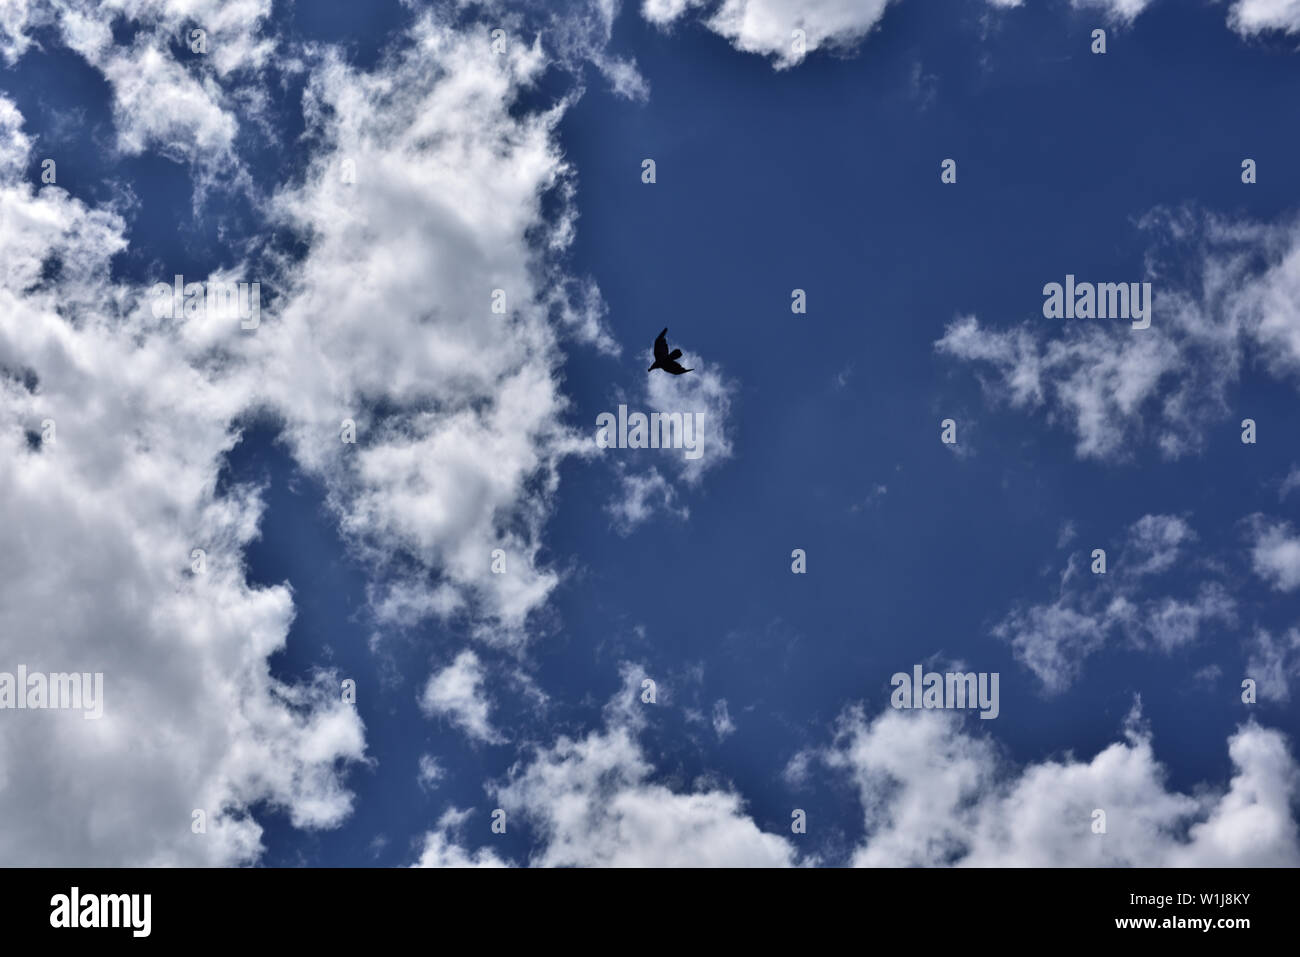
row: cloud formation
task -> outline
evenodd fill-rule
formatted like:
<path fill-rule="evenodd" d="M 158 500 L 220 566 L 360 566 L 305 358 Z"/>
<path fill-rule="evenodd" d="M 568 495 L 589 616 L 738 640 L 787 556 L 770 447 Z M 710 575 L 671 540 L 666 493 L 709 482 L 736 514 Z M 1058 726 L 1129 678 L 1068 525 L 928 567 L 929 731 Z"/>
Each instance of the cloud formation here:
<path fill-rule="evenodd" d="M 365 759 L 364 731 L 355 709 L 341 701 L 338 676 L 324 672 L 300 684 L 273 679 L 266 659 L 284 646 L 294 611 L 290 587 L 253 588 L 246 582 L 241 552 L 256 536 L 262 508 L 257 489 L 239 486 L 217 496 L 217 474 L 239 434 L 232 428 L 249 385 L 240 369 L 199 364 L 182 331 L 151 316 L 145 291 L 111 281 L 110 258 L 126 247 L 123 220 L 112 210 L 89 207 L 54 185 L 35 190 L 21 178 L 29 145 L 14 105 L 0 98 L 0 310 L 0 522 L 21 548 L 0 550 L 0 607 L 6 608 L 5 670 L 104 672 L 104 715 L 95 722 L 65 711 L 7 713 L 0 741 L 0 857 L 14 864 L 121 865 L 231 864 L 253 862 L 261 851 L 261 828 L 249 812 L 259 802 L 284 810 L 295 827 L 334 827 L 351 812 L 353 797 L 344 785 L 348 767 Z M 206 832 L 191 832 L 194 810 L 206 813 Z"/>
<path fill-rule="evenodd" d="M 1147 278 L 1154 282 L 1155 302 L 1151 328 L 1140 330 L 1108 322 L 1036 318 L 1004 328 L 991 328 L 972 315 L 954 319 L 934 346 L 938 353 L 992 374 L 980 380 L 991 402 L 1044 415 L 1048 425 L 1062 425 L 1074 434 L 1078 458 L 1114 462 L 1131 460 L 1140 446 L 1152 445 L 1168 460 L 1202 451 L 1210 427 L 1237 427 L 1228 397 L 1245 369 L 1254 361 L 1275 378 L 1296 385 L 1300 359 L 1300 227 L 1230 223 L 1213 216 L 1160 212 L 1147 217 L 1144 225 L 1156 237 Z M 1166 260 L 1171 250 L 1186 255 L 1196 242 L 1202 245 L 1195 277 L 1182 283 Z"/>
<path fill-rule="evenodd" d="M 624 671 L 624 687 L 606 709 L 606 727 L 577 738 L 562 735 L 549 745 L 536 748 L 530 759 L 493 791 L 508 814 L 521 814 L 544 843 L 527 862 L 532 866 L 675 867 L 790 866 L 799 855 L 791 840 L 761 830 L 746 812 L 743 799 L 734 791 L 717 788 L 676 791 L 653 781 L 654 769 L 636 736 L 646 721 L 640 709 L 659 706 L 639 702 L 641 671 L 629 668 Z"/>
<path fill-rule="evenodd" d="M 1078 678 L 1087 659 L 1111 642 L 1122 641 L 1129 647 L 1168 653 L 1196 641 L 1208 626 L 1235 623 L 1237 603 L 1223 584 L 1209 576 L 1187 595 L 1150 594 L 1157 586 L 1147 582 L 1180 566 L 1184 577 L 1197 566 L 1185 558 L 1185 545 L 1196 538 L 1188 523 L 1179 516 L 1147 515 L 1133 523 L 1117 556 L 1109 556 L 1105 574 L 1094 574 L 1091 567 L 1099 559 L 1072 554 L 1061 577 L 1058 595 L 1053 601 L 1016 606 L 992 628 L 993 635 L 1010 643 L 1017 659 L 1034 673 L 1047 693 L 1061 693 Z"/>
<path fill-rule="evenodd" d="M 1300 536 L 1287 521 L 1271 521 L 1260 515 L 1255 515 L 1249 522 L 1253 536 L 1251 555 L 1254 571 L 1278 591 L 1289 592 L 1300 588 Z"/>
<path fill-rule="evenodd" d="M 990 739 L 965 732 L 963 720 L 951 712 L 887 710 L 871 721 L 857 708 L 842 715 L 834 743 L 818 757 L 853 781 L 863 808 L 865 836 L 852 854 L 852 864 L 865 867 L 935 866 L 1016 867 L 1138 866 L 1146 867 L 1295 866 L 1300 862 L 1300 843 L 1290 808 L 1297 795 L 1300 772 L 1282 733 L 1251 723 L 1240 726 L 1227 740 L 1234 771 L 1227 785 L 1187 795 L 1167 790 L 1150 733 L 1132 715 L 1123 737 L 1086 761 L 1069 757 L 1011 768 Z M 1105 833 L 1095 832 L 1096 811 L 1104 811 Z"/>
<path fill-rule="evenodd" d="M 501 743 L 505 740 L 492 726 L 489 718 L 490 706 L 484 687 L 485 673 L 477 655 L 470 649 L 461 652 L 449 666 L 431 676 L 426 684 L 421 700 L 421 708 L 430 715 L 446 715 L 475 741 L 486 743 Z"/>
<path fill-rule="evenodd" d="M 536 559 L 560 460 L 581 447 L 563 426 L 554 316 L 565 335 L 600 346 L 591 288 L 565 309 L 565 277 L 553 258 L 572 239 L 571 183 L 552 133 L 564 107 L 519 110 L 518 98 L 546 66 L 539 47 L 516 42 L 498 56 L 485 31 L 463 31 L 427 14 L 413 25 L 409 43 L 365 73 L 324 48 L 310 62 L 304 109 L 314 147 L 302 176 L 277 191 L 266 210 L 273 224 L 304 240 L 301 258 L 259 254 L 202 278 L 261 282 L 268 295 L 255 330 L 220 308 L 174 318 L 155 316 L 149 289 L 111 281 L 110 257 L 126 248 L 125 225 L 115 210 L 90 208 L 53 185 L 36 192 L 23 179 L 30 148 L 14 105 L 0 99 L 0 263 L 0 358 L 5 447 L 0 472 L 7 527 L 31 546 L 21 560 L 6 553 L 3 606 L 32 610 L 17 620 L 5 653 L 34 669 L 105 671 L 105 715 L 100 721 L 30 721 L 0 741 L 0 805 L 11 826 L 0 840 L 5 860 L 30 864 L 248 863 L 260 854 L 260 828 L 248 810 L 258 804 L 283 809 L 298 827 L 337 827 L 353 808 L 345 782 L 349 766 L 366 760 L 362 723 L 328 671 L 298 686 L 272 679 L 266 659 L 283 646 L 294 614 L 291 585 L 255 589 L 246 583 L 241 553 L 259 532 L 259 490 L 235 486 L 217 495 L 217 477 L 247 415 L 270 413 L 298 464 L 325 485 L 331 510 L 360 556 L 371 562 L 375 616 L 402 627 L 436 616 L 467 615 L 476 636 L 518 645 L 527 619 L 559 580 Z M 202 99 L 182 106 L 191 127 L 167 126 L 167 109 L 150 112 L 128 90 L 144 70 L 115 89 L 120 135 L 128 148 L 220 150 L 230 139 Z M 485 737 L 472 653 L 433 679 L 428 704 Z M 59 10 L 81 53 L 111 73 L 119 53 L 103 47 L 96 20 Z M 195 10 L 148 7 L 163 19 L 136 37 L 159 38 Z M 203 81 L 169 75 L 180 67 L 168 60 L 157 80 L 178 96 Z M 256 69 L 261 53 L 245 46 L 236 61 L 213 63 L 216 73 Z M 192 809 L 207 810 L 207 834 L 190 833 Z M 339 441 L 347 417 L 358 425 L 355 446 Z M 205 550 L 203 572 L 190 571 L 194 548 Z M 505 575 L 490 571 L 497 549 L 505 554 Z M 548 194 L 561 198 L 554 216 L 541 211 Z M 252 31 L 260 8 L 238 9 Z M 507 308 L 491 309 L 499 288 Z"/>
<path fill-rule="evenodd" d="M 776 69 L 786 69 L 799 63 L 805 55 L 819 49 L 850 49 L 877 25 L 892 0 L 723 0 L 703 22 L 711 30 L 729 40 L 737 49 L 770 57 Z M 665 28 L 680 18 L 690 9 L 702 6 L 701 0 L 643 0 L 642 15 L 657 26 Z M 795 31 L 800 31 L 802 37 L 796 38 Z"/>
<path fill-rule="evenodd" d="M 1243 36 L 1251 36 L 1272 31 L 1282 31 L 1288 34 L 1300 33 L 1300 0 L 1236 0 L 1229 10 L 1228 21 L 1230 27 Z"/>

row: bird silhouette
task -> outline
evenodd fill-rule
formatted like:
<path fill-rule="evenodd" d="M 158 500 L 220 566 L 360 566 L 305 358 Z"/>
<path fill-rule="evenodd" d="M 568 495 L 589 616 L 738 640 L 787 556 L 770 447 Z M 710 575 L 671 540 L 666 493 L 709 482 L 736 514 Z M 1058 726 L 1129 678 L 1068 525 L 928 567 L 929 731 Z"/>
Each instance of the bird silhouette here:
<path fill-rule="evenodd" d="M 678 376 L 694 369 L 683 368 L 676 360 L 682 356 L 681 349 L 674 349 L 670 354 L 666 340 L 667 326 L 654 341 L 654 363 L 647 371 L 652 371 L 657 368 Z"/>

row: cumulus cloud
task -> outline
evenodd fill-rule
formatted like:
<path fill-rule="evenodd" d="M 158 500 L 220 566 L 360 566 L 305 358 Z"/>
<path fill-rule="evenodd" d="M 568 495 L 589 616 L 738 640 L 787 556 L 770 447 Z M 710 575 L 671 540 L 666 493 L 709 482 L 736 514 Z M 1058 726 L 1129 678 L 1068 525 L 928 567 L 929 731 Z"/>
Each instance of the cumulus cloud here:
<path fill-rule="evenodd" d="M 118 147 L 128 154 L 139 154 L 151 145 L 194 162 L 218 162 L 230 158 L 238 125 L 234 113 L 225 105 L 219 84 L 211 78 L 196 79 L 177 63 L 170 54 L 145 39 L 138 40 L 134 48 L 125 52 L 109 43 L 110 36 L 104 36 L 104 53 L 97 47 L 80 50 L 99 67 L 112 87 L 114 95 L 114 117 L 118 132 Z"/>
<path fill-rule="evenodd" d="M 33 669 L 106 671 L 103 720 L 30 722 L 0 742 L 0 810 L 12 825 L 0 839 L 6 861 L 55 864 L 246 863 L 260 854 L 260 828 L 248 811 L 257 804 L 283 809 L 296 827 L 334 827 L 351 812 L 348 766 L 366 760 L 363 727 L 328 672 L 296 686 L 272 679 L 266 659 L 283 646 L 293 614 L 292 587 L 252 588 L 245 581 L 241 553 L 258 532 L 262 506 L 256 489 L 235 487 L 217 494 L 217 477 L 249 412 L 270 412 L 298 465 L 324 483 L 331 511 L 372 574 L 373 611 L 381 623 L 410 626 L 430 616 L 464 615 L 483 639 L 518 644 L 527 615 L 544 603 L 559 577 L 536 559 L 561 459 L 584 448 L 564 427 L 553 321 L 599 346 L 598 323 L 567 324 L 555 289 L 576 288 L 571 316 L 590 316 L 591 287 L 567 285 L 557 260 L 573 237 L 572 178 L 552 134 L 566 105 L 524 110 L 517 100 L 547 66 L 537 44 L 513 43 L 504 57 L 492 54 L 488 31 L 463 31 L 429 13 L 415 20 L 408 43 L 367 71 L 356 70 L 327 48 L 310 57 L 304 107 L 312 152 L 298 178 L 279 189 L 267 208 L 273 225 L 302 240 L 300 257 L 235 262 L 205 278 L 259 281 L 275 294 L 252 331 L 221 310 L 175 319 L 152 314 L 150 290 L 110 282 L 109 258 L 126 248 L 123 222 L 112 210 L 89 208 L 55 186 L 35 192 L 22 180 L 29 148 L 13 105 L 0 99 L 0 359 L 4 430 L 0 474 L 7 528 L 32 547 L 4 559 L 3 608 L 31 610 L 31 620 L 15 619 L 5 655 Z M 472 654 L 433 679 L 430 705 L 486 736 Z M 95 16 L 60 20 L 87 56 L 109 69 L 117 53 L 97 46 Z M 137 145 L 166 151 L 169 137 L 220 146 L 180 127 L 161 136 L 146 131 Z M 211 65 L 209 71 L 256 69 L 258 54 L 249 47 L 240 63 Z M 208 810 L 207 835 L 189 832 L 194 808 Z M 356 445 L 339 441 L 345 417 L 357 423 Z M 189 572 L 192 549 L 208 553 L 203 574 Z M 496 549 L 504 551 L 506 574 L 490 573 Z M 46 419 L 57 425 L 57 438 L 41 443 Z M 492 311 L 496 288 L 505 291 L 505 311 Z"/>
<path fill-rule="evenodd" d="M 720 741 L 736 731 L 736 726 L 730 714 L 726 699 L 719 699 L 714 705 L 712 716 L 712 726 Z"/>
<path fill-rule="evenodd" d="M 717 366 L 683 348 L 681 364 L 694 371 L 681 375 L 655 373 L 648 376 L 640 406 L 633 405 L 628 411 L 680 416 L 692 448 L 605 452 L 619 457 L 614 464 L 620 488 L 604 508 L 618 534 L 627 535 L 658 513 L 681 519 L 689 518 L 689 507 L 681 501 L 683 490 L 699 486 L 706 473 L 733 457 L 731 408 L 738 385 Z M 651 455 L 664 467 L 651 466 L 639 472 L 627 464 L 628 460 L 643 461 Z M 654 356 L 647 350 L 644 361 L 651 362 Z"/>
<path fill-rule="evenodd" d="M 696 436 L 698 457 L 689 459 L 684 453 L 672 453 L 671 463 L 688 485 L 697 485 L 705 473 L 729 459 L 733 452 L 730 418 L 731 407 L 738 385 L 715 365 L 706 365 L 704 360 L 685 350 L 681 363 L 696 371 L 683 375 L 654 374 L 647 379 L 646 400 L 650 411 L 669 414 L 678 413 L 696 415 L 700 430 Z"/>
<path fill-rule="evenodd" d="M 662 29 L 668 29 L 694 11 L 707 28 L 730 41 L 736 49 L 769 57 L 778 71 L 798 65 L 806 55 L 820 49 L 851 50 L 876 28 L 894 0 L 720 0 L 641 0 L 642 18 Z M 1150 5 L 1151 0 L 1070 0 L 1073 8 L 1099 11 L 1110 24 L 1129 24 Z M 1023 6 L 1023 0 L 985 0 L 992 7 L 1007 9 Z M 1238 0 L 1241 5 L 1276 5 L 1277 0 Z M 802 47 L 796 44 L 795 31 L 802 31 Z"/>
<path fill-rule="evenodd" d="M 1106 575 L 1092 575 L 1091 560 L 1073 554 L 1062 577 L 1058 594 L 1052 601 L 1015 607 L 991 630 L 995 636 L 1009 642 L 1017 659 L 1034 673 L 1048 693 L 1059 693 L 1069 687 L 1081 673 L 1085 660 L 1111 642 L 1120 640 L 1133 649 L 1151 648 L 1166 653 L 1195 642 L 1208 625 L 1234 623 L 1237 604 L 1221 582 L 1203 581 L 1190 596 L 1149 595 L 1151 587 L 1144 580 L 1170 571 L 1181 560 L 1183 545 L 1195 539 L 1195 533 L 1180 516 L 1147 515 L 1132 524 L 1118 556 L 1109 560 Z"/>
<path fill-rule="evenodd" d="M 567 403 L 560 389 L 558 335 L 551 323 L 558 256 L 572 239 L 572 170 L 564 163 L 553 132 L 568 101 L 544 110 L 519 110 L 518 99 L 547 67 L 540 45 L 512 42 L 497 56 L 486 31 L 460 31 L 427 14 L 412 27 L 411 43 L 370 73 L 357 71 L 331 52 L 323 55 L 304 93 L 308 128 L 321 144 L 301 181 L 279 191 L 272 205 L 277 220 L 312 242 L 304 258 L 283 268 L 281 303 L 243 350 L 263 371 L 254 401 L 280 411 L 295 458 L 326 484 L 343 529 L 383 579 L 373 596 L 383 621 L 409 626 L 427 615 L 469 615 L 483 639 L 517 645 L 526 640 L 525 619 L 545 602 L 560 577 L 539 562 L 540 538 L 564 456 L 588 450 L 585 442 L 560 423 Z M 358 426 L 355 446 L 339 442 L 340 423 L 349 418 Z M 504 553 L 505 574 L 490 574 L 494 551 Z M 561 199 L 555 217 L 541 212 L 547 195 Z"/>
<path fill-rule="evenodd" d="M 1300 0 L 1236 0 L 1229 10 L 1228 21 L 1230 27 L 1244 37 L 1271 31 L 1283 31 L 1289 34 L 1300 33 Z"/>
<path fill-rule="evenodd" d="M 1275 589 L 1281 591 L 1293 591 L 1300 587 L 1300 536 L 1287 521 L 1270 521 L 1261 515 L 1255 515 L 1249 521 L 1253 537 L 1251 555 L 1254 571 Z"/>
<path fill-rule="evenodd" d="M 422 789 L 428 790 L 437 788 L 438 784 L 446 775 L 446 770 L 433 755 L 424 754 L 420 756 L 418 763 L 418 770 L 417 781 Z"/>
<path fill-rule="evenodd" d="M 640 7 L 642 18 L 662 29 L 668 29 L 693 12 L 707 28 L 731 41 L 736 49 L 770 57 L 776 70 L 787 69 L 800 63 L 806 54 L 822 48 L 852 49 L 879 24 L 891 0 L 719 0 L 642 0 Z M 1233 0 L 1227 14 L 1228 27 L 1245 38 L 1271 32 L 1300 33 L 1300 0 Z M 1129 26 L 1152 4 L 1153 0 L 1069 0 L 1072 8 L 1083 13 L 1098 13 L 1106 24 L 1116 26 Z M 1023 8 L 1025 0 L 984 0 L 990 6 L 1001 9 Z M 793 30 L 804 30 L 807 39 L 802 54 L 794 46 Z M 630 86 L 641 91 L 643 80 Z M 605 70 L 612 80 L 615 71 Z"/>
<path fill-rule="evenodd" d="M 437 828 L 426 833 L 418 860 L 412 867 L 429 868 L 501 868 L 511 866 L 490 848 L 481 848 L 470 853 L 456 841 L 472 811 L 453 808 L 447 810 L 439 820 Z"/>
<path fill-rule="evenodd" d="M 1144 626 L 1156 648 L 1167 653 L 1197 640 L 1203 626 L 1209 623 L 1232 624 L 1235 620 L 1236 602 L 1220 583 L 1206 583 L 1201 586 L 1199 592 L 1189 600 L 1166 597 L 1154 600 L 1148 604 Z"/>
<path fill-rule="evenodd" d="M 1282 481 L 1279 486 L 1279 500 L 1285 500 L 1288 495 L 1300 488 L 1300 466 L 1292 466 L 1286 477 Z"/>
<path fill-rule="evenodd" d="M 1184 519 L 1178 516 L 1158 515 L 1145 515 L 1132 525 L 1129 532 L 1128 545 L 1129 550 L 1125 566 L 1134 576 L 1166 572 L 1178 560 L 1182 546 L 1195 540 L 1195 533 Z"/>
<path fill-rule="evenodd" d="M 1144 10 L 1149 6 L 1152 0 L 1070 0 L 1074 9 L 1099 10 L 1112 22 L 1131 23 Z"/>
<path fill-rule="evenodd" d="M 737 49 L 770 57 L 778 70 L 797 65 L 805 54 L 822 48 L 845 49 L 853 47 L 877 25 L 892 0 L 725 0 L 703 21 L 709 29 L 729 40 Z M 662 28 L 682 17 L 688 10 L 704 5 L 698 0 L 645 0 L 642 6 L 643 17 Z M 802 51 L 796 47 L 794 33 L 797 29 L 805 34 Z"/>
<path fill-rule="evenodd" d="M 864 837 L 847 855 L 854 866 L 1296 866 L 1300 861 L 1300 841 L 1292 814 L 1300 773 L 1285 735 L 1252 722 L 1239 726 L 1226 740 L 1233 771 L 1226 784 L 1203 784 L 1187 794 L 1169 790 L 1150 734 L 1135 703 L 1120 739 L 1086 760 L 1070 755 L 1017 765 L 985 733 L 972 733 L 962 715 L 952 712 L 887 710 L 870 720 L 859 705 L 841 714 L 829 745 L 803 749 L 790 760 L 784 779 L 793 787 L 806 786 L 816 766 L 847 776 L 857 792 L 864 820 Z M 641 671 L 626 667 L 623 690 L 606 705 L 604 728 L 542 746 L 490 790 L 512 820 L 518 814 L 535 832 L 539 845 L 526 863 L 535 866 L 787 866 L 817 862 L 784 837 L 763 832 L 745 812 L 742 796 L 719 788 L 675 791 L 653 782 L 654 768 L 638 739 L 646 721 L 636 696 Z M 433 867 L 504 864 L 489 850 L 472 855 L 457 845 L 451 833 L 466 815 L 455 811 L 427 836 L 423 859 Z M 1094 831 L 1098 810 L 1104 812 L 1105 832 Z"/>
<path fill-rule="evenodd" d="M 1248 722 L 1237 729 L 1226 742 L 1234 770 L 1227 785 L 1184 794 L 1167 790 L 1150 734 L 1132 717 L 1123 737 L 1086 761 L 1069 756 L 1013 768 L 990 739 L 966 732 L 962 718 L 950 712 L 887 710 L 871 721 L 857 708 L 842 715 L 833 745 L 819 754 L 826 764 L 851 778 L 864 810 L 865 836 L 850 859 L 855 866 L 1145 866 L 1296 866 L 1300 861 L 1300 844 L 1290 808 L 1297 795 L 1300 773 L 1283 734 Z M 1096 809 L 1105 812 L 1105 833 L 1093 832 Z"/>
<path fill-rule="evenodd" d="M 1248 656 L 1246 676 L 1255 680 L 1260 700 L 1265 702 L 1286 703 L 1290 698 L 1289 680 L 1300 675 L 1300 628 L 1291 628 L 1284 634 L 1276 636 L 1261 628 L 1248 647 Z"/>
<path fill-rule="evenodd" d="M 16 108 L 0 98 L 0 310 L 0 487 L 0 521 L 22 548 L 0 550 L 0 605 L 7 613 L 2 670 L 104 672 L 104 717 L 90 721 L 71 711 L 10 714 L 0 741 L 0 858 L 16 864 L 107 865 L 233 864 L 254 861 L 261 851 L 261 828 L 248 811 L 259 802 L 284 810 L 295 827 L 334 827 L 350 813 L 353 798 L 343 782 L 349 765 L 365 760 L 363 727 L 355 709 L 341 701 L 337 676 L 325 673 L 295 685 L 272 678 L 267 658 L 283 647 L 294 612 L 290 587 L 253 588 L 245 578 L 241 552 L 256 535 L 262 507 L 256 488 L 235 487 L 217 496 L 217 473 L 238 436 L 232 425 L 251 386 L 241 369 L 200 364 L 177 326 L 151 317 L 145 292 L 111 281 L 109 259 L 126 247 L 123 222 L 112 210 L 93 209 L 53 185 L 36 192 L 21 177 L 27 147 Z M 194 809 L 206 811 L 206 834 L 190 833 Z"/>
<path fill-rule="evenodd" d="M 679 793 L 650 780 L 652 769 L 628 727 L 618 727 L 577 739 L 565 737 L 538 753 L 524 771 L 496 793 L 505 808 L 519 810 L 544 839 L 546 845 L 529 860 L 535 866 L 670 867 L 718 866 L 789 866 L 797 853 L 786 838 L 761 831 L 744 810 L 744 802 L 737 793 L 716 789 Z"/>
<path fill-rule="evenodd" d="M 1169 790 L 1150 735 L 1135 705 L 1122 738 L 1086 760 L 1068 756 L 1015 765 L 989 737 L 968 731 L 962 716 L 951 712 L 886 710 L 872 720 L 857 706 L 842 713 L 829 746 L 803 750 L 793 757 L 784 777 L 793 786 L 805 785 L 815 764 L 847 776 L 854 786 L 863 812 L 864 836 L 847 858 L 854 866 L 1294 866 L 1300 862 L 1300 843 L 1291 810 L 1300 782 L 1300 772 L 1282 733 L 1248 722 L 1226 740 L 1233 771 L 1226 784 L 1201 786 L 1189 794 Z M 522 810 L 546 841 L 530 864 L 566 866 L 770 866 L 802 863 L 788 840 L 756 830 L 737 795 L 722 790 L 679 795 L 647 781 L 651 770 L 637 741 L 631 709 L 607 710 L 607 728 L 578 740 L 563 737 L 496 792 L 504 805 Z M 1098 809 L 1105 814 L 1105 833 L 1094 832 Z"/>
<path fill-rule="evenodd" d="M 605 510 L 610 516 L 616 530 L 625 536 L 660 511 L 682 520 L 689 518 L 689 508 L 677 505 L 678 497 L 675 486 L 665 478 L 657 468 L 651 468 L 642 474 L 620 468 L 619 473 L 620 486 L 618 496 L 606 505 Z"/>
<path fill-rule="evenodd" d="M 687 10 L 703 6 L 706 0 L 643 0 L 641 7 L 642 16 L 647 20 L 657 25 L 667 26 L 685 14 Z"/>
<path fill-rule="evenodd" d="M 1142 406 L 1155 400 L 1157 385 L 1179 367 L 1177 351 L 1157 333 L 1151 337 L 1121 341 L 1097 324 L 1070 326 L 1063 337 L 1045 342 L 1042 333 L 1027 325 L 1004 331 L 986 329 L 974 315 L 953 320 L 935 346 L 940 352 L 959 360 L 990 365 L 1000 379 L 982 380 L 990 397 L 1018 408 L 1049 409 L 1049 421 L 1065 421 L 1077 436 L 1076 453 L 1080 458 L 1115 459 L 1129 453 L 1128 433 L 1142 428 Z M 1175 422 L 1163 440 L 1170 452 L 1181 452 L 1185 443 Z"/>
<path fill-rule="evenodd" d="M 260 96 L 257 78 L 275 47 L 275 40 L 262 33 L 271 12 L 271 0 L 136 0 L 129 4 L 104 4 L 88 0 L 51 0 L 41 3 L 12 0 L 0 4 L 0 54 L 12 62 L 31 46 L 31 31 L 38 26 L 53 26 L 62 42 L 102 74 L 110 87 L 118 149 L 133 156 L 151 148 L 200 168 L 205 182 L 217 171 L 235 169 L 239 165 L 233 149 L 241 112 L 247 112 Z M 115 42 L 112 28 L 130 24 L 133 37 L 129 45 Z M 194 29 L 203 31 L 201 52 L 193 48 L 201 42 L 190 34 Z"/>
<path fill-rule="evenodd" d="M 477 655 L 471 650 L 465 650 L 458 655 L 451 665 L 433 674 L 427 682 L 421 700 L 421 708 L 430 715 L 446 715 L 474 740 L 489 743 L 500 743 L 505 740 L 492 726 L 489 719 L 490 703 L 486 697 L 484 685 L 484 670 Z"/>
<path fill-rule="evenodd" d="M 1074 432 L 1078 458 L 1106 461 L 1126 461 L 1143 443 L 1153 443 L 1164 457 L 1174 459 L 1203 450 L 1207 428 L 1225 425 L 1231 413 L 1228 394 L 1252 358 L 1279 381 L 1300 382 L 1300 297 L 1300 227 L 1230 223 L 1211 216 L 1198 221 L 1191 214 L 1159 212 L 1143 221 L 1155 239 L 1147 279 L 1153 282 L 1154 310 L 1151 327 L 1140 331 L 1111 321 L 1035 319 L 1003 329 L 989 328 L 973 315 L 956 318 L 935 345 L 939 353 L 993 373 L 981 381 L 991 401 L 1044 414 L 1048 424 L 1060 424 Z M 1183 258 L 1198 239 L 1203 247 L 1194 281 L 1180 282 L 1167 262 L 1171 251 Z"/>
<path fill-rule="evenodd" d="M 646 720 L 640 714 L 639 687 L 640 671 L 625 668 L 623 688 L 606 709 L 605 727 L 578 738 L 562 736 L 551 745 L 536 748 L 531 758 L 493 791 L 508 814 L 522 814 L 544 844 L 528 861 L 533 866 L 662 867 L 789 866 L 796 861 L 797 850 L 786 838 L 762 831 L 745 810 L 743 798 L 733 791 L 717 788 L 677 791 L 651 781 L 654 769 L 636 736 Z"/>
<path fill-rule="evenodd" d="M 37 15 L 30 0 L 0 0 L 0 55 L 6 62 L 11 64 L 24 54 L 32 42 L 29 32 L 36 24 L 34 21 Z"/>

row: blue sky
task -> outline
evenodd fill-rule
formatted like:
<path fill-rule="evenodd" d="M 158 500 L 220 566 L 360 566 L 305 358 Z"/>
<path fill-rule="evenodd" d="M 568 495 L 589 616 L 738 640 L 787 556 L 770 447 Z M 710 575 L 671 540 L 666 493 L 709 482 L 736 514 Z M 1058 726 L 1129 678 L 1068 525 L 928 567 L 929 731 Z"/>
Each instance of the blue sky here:
<path fill-rule="evenodd" d="M 0 211 L 6 224 L 0 342 L 6 448 L 0 472 L 10 537 L 0 599 L 15 621 L 0 669 L 105 672 L 105 716 L 0 714 L 0 796 L 0 858 L 10 863 L 280 865 L 1296 865 L 1296 688 L 1300 668 L 1300 458 L 1293 421 L 1300 370 L 1300 228 L 1289 178 L 1300 140 L 1282 105 L 1297 99 L 1300 14 L 1261 2 L 671 2 L 636 4 L 176 4 L 158 0 L 127 16 L 76 3 L 18 5 L 0 25 Z M 1000 714 L 891 708 L 891 676 L 914 667 L 1000 675 Z M 619 408 L 705 413 L 704 454 L 597 447 L 596 417 Z M 1153 284 L 1153 323 L 1043 318 L 1043 286 L 1065 279 Z M 174 277 L 260 283 L 261 324 L 249 330 L 229 311 L 160 319 L 149 289 Z M 652 340 L 664 325 L 696 373 L 646 373 Z M 792 29 L 804 31 L 807 55 L 790 60 Z M 51 419 L 59 440 L 33 442 Z"/>

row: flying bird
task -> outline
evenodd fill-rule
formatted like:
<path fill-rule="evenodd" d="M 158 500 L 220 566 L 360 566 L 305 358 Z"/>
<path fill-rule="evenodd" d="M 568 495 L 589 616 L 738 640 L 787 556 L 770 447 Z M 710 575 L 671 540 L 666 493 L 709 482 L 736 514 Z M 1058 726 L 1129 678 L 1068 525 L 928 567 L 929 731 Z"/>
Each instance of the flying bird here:
<path fill-rule="evenodd" d="M 654 363 L 647 371 L 652 371 L 657 368 L 675 375 L 681 375 L 694 369 L 683 368 L 677 361 L 682 355 L 681 349 L 675 349 L 669 352 L 666 338 L 667 328 L 665 327 L 654 342 Z"/>

